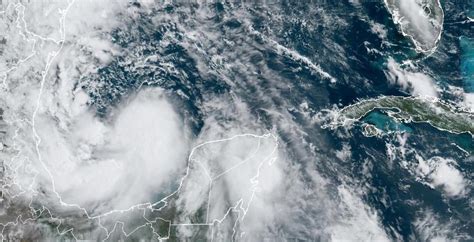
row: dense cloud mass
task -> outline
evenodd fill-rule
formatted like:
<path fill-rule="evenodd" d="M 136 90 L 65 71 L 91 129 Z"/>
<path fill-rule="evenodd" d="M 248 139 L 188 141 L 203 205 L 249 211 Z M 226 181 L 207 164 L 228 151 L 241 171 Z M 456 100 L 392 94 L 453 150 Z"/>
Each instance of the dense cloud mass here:
<path fill-rule="evenodd" d="M 137 204 L 151 200 L 153 192 L 169 185 L 170 181 L 185 168 L 186 162 L 187 137 L 172 106 L 165 100 L 161 91 L 142 90 L 136 96 L 130 99 L 124 107 L 119 107 L 110 124 L 105 124 L 86 111 L 78 114 L 71 122 L 70 130 L 55 130 L 53 121 L 37 118 L 38 134 L 41 139 L 40 150 L 42 157 L 55 182 L 56 190 L 66 203 L 77 204 L 89 211 L 106 201 L 106 211 L 117 209 L 125 209 Z M 93 211 L 96 213 L 104 211 Z"/>
<path fill-rule="evenodd" d="M 472 203 L 472 167 L 464 165 L 472 161 L 472 123 L 462 121 L 474 118 L 469 111 L 470 93 L 460 90 L 458 83 L 443 83 L 436 69 L 422 61 L 443 62 L 448 49 L 441 38 L 445 14 L 438 1 L 386 1 L 366 4 L 362 1 L 293 3 L 287 1 L 252 4 L 242 2 L 170 1 L 12 1 L 0 5 L 0 149 L 1 173 L 0 226 L 4 240 L 133 240 L 246 241 L 307 240 L 314 241 L 470 240 L 474 223 L 462 214 L 473 215 L 472 207 L 455 205 Z M 390 107 L 364 105 L 366 100 L 375 102 L 381 97 L 394 95 L 430 103 L 440 113 L 458 112 L 463 119 L 455 123 L 423 112 L 416 102 Z M 363 114 L 349 116 L 346 111 L 351 108 Z M 442 128 L 452 124 L 456 132 Z M 460 99 L 453 90 L 466 96 Z"/>

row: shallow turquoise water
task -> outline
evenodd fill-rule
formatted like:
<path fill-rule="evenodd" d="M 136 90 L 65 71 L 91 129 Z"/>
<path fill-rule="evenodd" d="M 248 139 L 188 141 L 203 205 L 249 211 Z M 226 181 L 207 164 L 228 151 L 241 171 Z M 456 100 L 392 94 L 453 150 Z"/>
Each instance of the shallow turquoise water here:
<path fill-rule="evenodd" d="M 396 122 L 394 119 L 384 114 L 379 111 L 374 111 L 370 113 L 363 119 L 363 120 L 376 126 L 377 128 L 387 132 L 393 131 L 397 131 L 412 132 L 411 128 L 401 123 Z"/>
<path fill-rule="evenodd" d="M 469 38 L 465 37 L 461 37 L 460 40 L 460 44 L 462 52 L 461 67 L 461 72 L 463 76 L 464 82 L 464 88 L 465 92 L 472 93 L 474 92 L 474 39 Z"/>

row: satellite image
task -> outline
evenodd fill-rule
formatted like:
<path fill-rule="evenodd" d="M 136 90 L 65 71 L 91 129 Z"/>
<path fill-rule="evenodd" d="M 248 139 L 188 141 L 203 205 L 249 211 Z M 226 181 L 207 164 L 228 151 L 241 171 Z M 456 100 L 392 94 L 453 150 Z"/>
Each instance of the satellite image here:
<path fill-rule="evenodd" d="M 5 241 L 388 241 L 474 241 L 474 0 L 0 0 L 0 240 Z"/>

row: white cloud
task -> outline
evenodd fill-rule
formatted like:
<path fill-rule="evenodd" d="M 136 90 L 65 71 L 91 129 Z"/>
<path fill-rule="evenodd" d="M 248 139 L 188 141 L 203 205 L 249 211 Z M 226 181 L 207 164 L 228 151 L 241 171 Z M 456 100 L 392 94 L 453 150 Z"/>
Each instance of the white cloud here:
<path fill-rule="evenodd" d="M 331 240 L 336 241 L 390 241 L 386 233 L 381 227 L 376 214 L 368 209 L 360 198 L 351 192 L 348 187 L 343 186 L 339 186 L 337 190 L 342 201 L 337 205 L 344 216 L 344 220 L 328 227 L 330 234 Z"/>
<path fill-rule="evenodd" d="M 455 196 L 462 195 L 465 190 L 465 182 L 462 173 L 453 166 L 447 163 L 444 159 L 439 165 L 435 171 L 429 176 L 432 180 L 432 184 L 438 187 L 442 187 L 445 192 L 450 196 Z"/>
<path fill-rule="evenodd" d="M 463 237 L 462 235 L 456 235 L 456 229 L 457 227 L 453 220 L 446 222 L 441 222 L 439 216 L 436 215 L 435 212 L 430 209 L 422 209 L 418 216 L 413 223 L 415 231 L 414 231 L 422 241 L 455 241 L 457 240 L 452 238 L 456 238 L 459 239 Z M 470 238 L 468 237 L 464 240 L 469 240 Z"/>
<path fill-rule="evenodd" d="M 440 157 L 434 157 L 426 161 L 422 157 L 417 155 L 418 166 L 417 170 L 418 174 L 421 178 L 426 180 L 432 187 L 439 188 L 448 196 L 451 197 L 464 196 L 467 190 L 467 182 L 464 177 L 462 173 L 456 168 L 456 162 L 451 159 L 447 159 Z"/>
<path fill-rule="evenodd" d="M 387 37 L 387 30 L 384 25 L 381 24 L 373 21 L 369 21 L 370 27 L 371 27 L 371 31 L 379 36 L 380 39 L 385 40 Z"/>
<path fill-rule="evenodd" d="M 126 11 L 128 2 L 124 2 L 109 0 L 102 1 L 82 0 L 74 1 L 65 19 L 65 31 L 68 40 L 71 40 L 70 44 L 76 45 L 75 47 L 84 51 L 89 51 L 91 55 L 83 53 L 65 57 L 71 61 L 77 61 L 81 62 L 81 59 L 95 57 L 102 66 L 111 61 L 113 56 L 120 54 L 121 50 L 117 45 L 112 42 L 110 38 L 105 38 L 103 34 L 111 31 L 116 28 L 124 27 L 124 23 L 129 16 Z M 116 18 L 120 15 L 123 18 Z M 81 63 L 83 66 L 85 63 Z"/>
<path fill-rule="evenodd" d="M 411 72 L 403 69 L 393 58 L 389 58 L 387 64 L 388 72 L 387 70 L 386 74 L 391 83 L 396 84 L 402 87 L 403 89 L 408 90 L 415 96 L 427 96 L 436 97 L 438 96 L 437 87 L 433 79 L 429 76 L 423 73 L 417 72 Z"/>
<path fill-rule="evenodd" d="M 263 230 L 264 222 L 269 222 L 265 217 L 271 217 L 273 212 L 266 202 L 273 201 L 271 193 L 277 188 L 282 178 L 282 173 L 276 161 L 278 152 L 277 138 L 269 134 L 259 136 L 252 134 L 242 134 L 227 138 L 207 141 L 195 147 L 190 157 L 190 169 L 179 192 L 178 208 L 182 211 L 182 215 L 177 222 L 182 223 L 190 223 L 193 218 L 200 208 L 206 210 L 206 216 L 197 222 L 204 223 L 216 223 L 216 231 L 226 232 L 235 230 L 241 232 L 258 231 Z M 180 228 L 180 232 L 186 235 L 188 228 Z M 231 217 L 230 213 L 238 213 L 238 218 Z"/>
<path fill-rule="evenodd" d="M 90 211 L 99 204 L 105 209 L 125 209 L 138 203 L 149 201 L 159 190 L 168 190 L 169 182 L 176 182 L 175 175 L 182 172 L 186 165 L 187 139 L 186 134 L 175 112 L 160 90 L 144 90 L 118 110 L 114 119 L 107 123 L 101 121 L 86 112 L 75 117 L 69 130 L 60 129 L 47 117 L 38 117 L 38 129 L 42 142 L 40 148 L 42 158 L 46 163 L 55 181 L 56 187 L 64 202 L 80 205 Z"/>
<path fill-rule="evenodd" d="M 352 155 L 351 148 L 350 144 L 346 143 L 344 143 L 342 149 L 335 152 L 337 158 L 341 160 L 346 162 L 350 161 Z"/>
<path fill-rule="evenodd" d="M 465 106 L 470 110 L 474 112 L 474 93 L 464 93 L 464 106 Z"/>

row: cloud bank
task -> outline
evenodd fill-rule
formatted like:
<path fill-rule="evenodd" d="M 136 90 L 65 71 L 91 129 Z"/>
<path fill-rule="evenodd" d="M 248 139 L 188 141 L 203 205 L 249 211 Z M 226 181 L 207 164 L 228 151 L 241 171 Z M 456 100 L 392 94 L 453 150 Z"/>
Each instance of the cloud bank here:
<path fill-rule="evenodd" d="M 419 72 L 413 72 L 403 69 L 393 58 L 389 58 L 387 64 L 388 71 L 386 73 L 387 77 L 391 83 L 396 84 L 400 86 L 411 93 L 416 96 L 423 96 L 438 97 L 437 87 L 433 79 L 429 76 L 423 73 Z"/>

